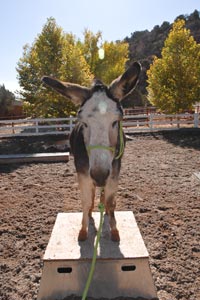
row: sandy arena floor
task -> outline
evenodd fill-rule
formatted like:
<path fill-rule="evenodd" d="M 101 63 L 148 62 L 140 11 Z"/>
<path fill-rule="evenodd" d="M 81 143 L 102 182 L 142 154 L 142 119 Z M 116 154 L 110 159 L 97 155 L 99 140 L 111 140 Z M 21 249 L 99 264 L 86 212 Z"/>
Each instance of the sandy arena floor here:
<path fill-rule="evenodd" d="M 200 181 L 192 174 L 200 171 L 200 130 L 170 132 L 142 135 L 134 135 L 132 141 L 128 141 L 123 160 L 119 188 L 117 196 L 117 210 L 133 210 L 150 256 L 150 265 L 157 290 L 159 300 L 173 300 L 177 299 L 186 300 L 196 300 L 200 299 L 200 204 Z M 42 258 L 47 244 L 58 212 L 72 212 L 81 211 L 80 199 L 72 156 L 68 163 L 51 163 L 0 165 L 0 300 L 36 300 L 42 271 Z M 48 140 L 43 138 L 0 140 L 0 154 L 17 153 L 44 152 L 44 146 L 48 144 Z M 57 151 L 53 148 L 49 147 L 47 151 Z M 97 210 L 98 198 L 94 209 Z M 76 297 L 68 299 L 81 299 Z"/>

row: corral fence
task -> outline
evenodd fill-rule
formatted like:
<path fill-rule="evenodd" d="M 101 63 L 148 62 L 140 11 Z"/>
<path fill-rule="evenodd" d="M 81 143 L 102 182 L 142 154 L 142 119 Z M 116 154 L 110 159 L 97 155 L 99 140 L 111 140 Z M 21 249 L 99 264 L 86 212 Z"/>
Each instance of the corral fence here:
<path fill-rule="evenodd" d="M 76 117 L 70 117 L 66 118 L 44 118 L 32 119 L 4 120 L 0 120 L 0 138 L 7 137 L 48 135 L 52 134 L 56 135 L 61 134 L 69 134 L 72 130 L 75 125 L 76 121 Z M 200 124 L 200 113 L 188 114 L 190 113 L 182 114 L 173 114 L 169 115 L 163 114 L 152 114 L 134 115 L 125 115 L 123 119 L 123 126 L 125 133 L 146 132 L 153 132 L 163 130 L 175 130 L 181 128 L 199 128 Z"/>

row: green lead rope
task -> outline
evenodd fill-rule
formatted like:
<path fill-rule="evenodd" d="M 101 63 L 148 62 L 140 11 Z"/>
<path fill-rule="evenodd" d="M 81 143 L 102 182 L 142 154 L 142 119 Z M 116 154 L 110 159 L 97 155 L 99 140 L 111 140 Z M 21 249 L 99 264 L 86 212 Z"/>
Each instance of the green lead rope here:
<path fill-rule="evenodd" d="M 88 291 L 90 286 L 94 271 L 95 267 L 98 246 L 101 234 L 103 222 L 104 205 L 103 203 L 99 203 L 98 207 L 100 211 L 100 222 L 97 234 L 96 242 L 95 244 L 93 256 L 91 265 L 90 270 L 88 277 L 83 294 L 82 299 L 83 300 L 85 300 L 87 296 Z"/>
<path fill-rule="evenodd" d="M 99 243 L 102 230 L 103 221 L 104 205 L 101 201 L 98 206 L 98 207 L 100 211 L 100 222 L 97 234 L 96 242 L 95 244 L 93 256 L 91 265 L 90 270 L 87 281 L 85 287 L 84 292 L 83 290 L 82 300 L 85 300 L 87 296 L 88 291 L 91 283 L 92 278 L 94 273 L 97 255 L 97 251 Z M 124 144 L 123 133 L 122 122 L 120 122 L 119 126 L 119 137 L 120 147 L 118 155 L 114 158 L 116 159 L 118 159 L 123 155 L 124 149 Z M 109 147 L 101 145 L 91 145 L 87 147 L 88 155 L 91 149 L 104 149 L 109 150 L 114 152 L 115 150 L 115 148 L 113 147 Z M 104 190 L 102 187 L 101 192 L 101 196 L 103 196 Z"/>

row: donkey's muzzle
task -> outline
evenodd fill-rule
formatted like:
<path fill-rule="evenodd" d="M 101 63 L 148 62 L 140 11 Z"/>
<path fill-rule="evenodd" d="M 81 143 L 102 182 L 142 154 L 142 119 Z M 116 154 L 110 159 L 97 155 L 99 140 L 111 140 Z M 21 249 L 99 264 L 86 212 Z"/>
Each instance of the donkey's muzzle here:
<path fill-rule="evenodd" d="M 90 175 L 92 179 L 93 179 L 95 183 L 98 187 L 102 187 L 105 186 L 106 182 L 107 179 L 110 173 L 111 172 L 107 169 L 104 170 L 100 169 L 101 170 L 95 169 L 91 169 L 90 171 Z"/>

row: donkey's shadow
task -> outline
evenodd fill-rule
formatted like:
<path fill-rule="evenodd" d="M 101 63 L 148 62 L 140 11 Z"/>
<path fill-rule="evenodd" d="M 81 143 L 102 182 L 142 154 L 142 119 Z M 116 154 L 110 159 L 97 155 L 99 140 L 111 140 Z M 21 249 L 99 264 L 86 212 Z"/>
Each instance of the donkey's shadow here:
<path fill-rule="evenodd" d="M 113 242 L 111 239 L 109 220 L 109 219 L 108 215 L 104 214 L 104 218 L 103 223 L 101 235 L 99 243 L 97 258 L 106 259 L 113 259 L 111 258 L 119 259 L 124 257 L 124 256 L 120 249 L 120 242 Z M 80 258 L 87 259 L 91 259 L 93 256 L 95 244 L 95 237 L 96 239 L 99 224 L 95 224 L 94 218 L 90 218 L 88 230 L 88 238 L 87 240 L 83 242 L 79 242 L 80 250 Z"/>

